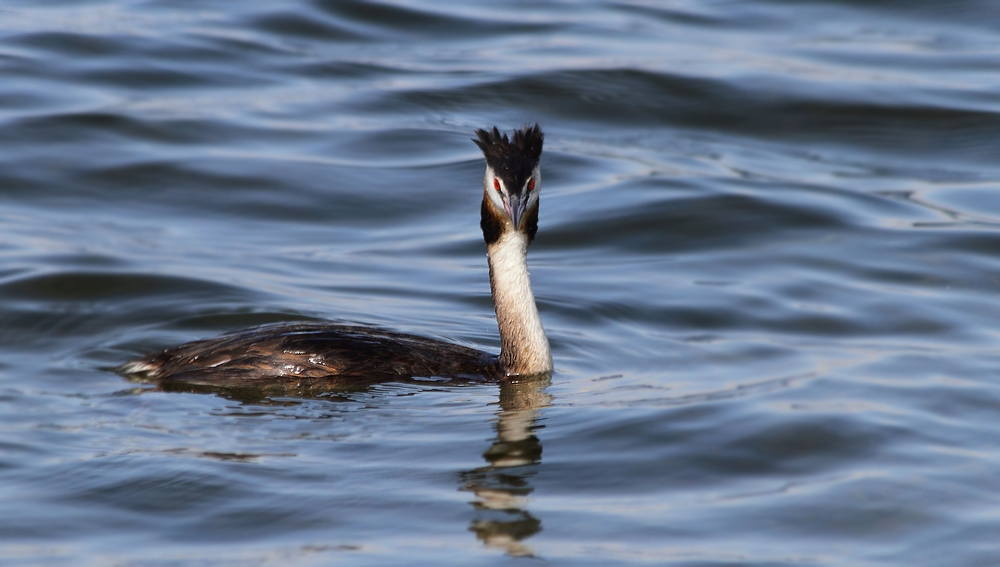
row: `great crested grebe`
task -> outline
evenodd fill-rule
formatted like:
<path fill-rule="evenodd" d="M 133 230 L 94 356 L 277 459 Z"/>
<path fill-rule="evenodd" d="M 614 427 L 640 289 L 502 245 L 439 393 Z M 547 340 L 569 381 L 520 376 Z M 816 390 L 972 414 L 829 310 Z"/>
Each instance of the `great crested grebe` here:
<path fill-rule="evenodd" d="M 483 152 L 486 164 L 480 223 L 487 248 L 490 282 L 501 342 L 500 356 L 424 337 L 363 326 L 315 323 L 274 324 L 231 333 L 212 339 L 191 342 L 126 363 L 117 370 L 136 380 L 220 387 L 253 387 L 272 382 L 299 383 L 303 381 L 335 383 L 353 379 L 390 380 L 395 378 L 480 376 L 490 378 L 549 373 L 552 369 L 552 359 L 529 280 L 526 252 L 537 231 L 541 175 L 539 165 L 544 136 L 537 124 L 515 131 L 510 138 L 495 127 L 491 131 L 480 129 L 473 140 Z"/>

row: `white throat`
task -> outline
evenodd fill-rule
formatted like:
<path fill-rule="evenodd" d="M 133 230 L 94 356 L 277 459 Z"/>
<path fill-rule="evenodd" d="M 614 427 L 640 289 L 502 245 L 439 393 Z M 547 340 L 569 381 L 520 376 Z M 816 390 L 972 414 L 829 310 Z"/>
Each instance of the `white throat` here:
<path fill-rule="evenodd" d="M 502 346 L 500 360 L 508 375 L 521 375 L 545 373 L 552 371 L 552 360 L 548 341 L 543 329 L 532 290 L 526 261 L 528 241 L 527 235 L 516 231 L 503 233 L 499 240 L 488 246 L 491 288 L 497 317 Z"/>

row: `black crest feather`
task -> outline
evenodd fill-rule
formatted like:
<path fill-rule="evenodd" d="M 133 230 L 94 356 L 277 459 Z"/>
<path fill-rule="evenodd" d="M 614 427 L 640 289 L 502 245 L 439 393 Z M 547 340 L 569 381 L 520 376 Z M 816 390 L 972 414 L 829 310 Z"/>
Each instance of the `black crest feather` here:
<path fill-rule="evenodd" d="M 513 132 L 511 139 L 494 126 L 492 130 L 480 129 L 476 131 L 477 138 L 472 139 L 482 151 L 486 162 L 503 181 L 508 190 L 518 194 L 533 170 L 539 163 L 543 145 L 544 135 L 536 123 L 532 126 L 525 126 Z"/>

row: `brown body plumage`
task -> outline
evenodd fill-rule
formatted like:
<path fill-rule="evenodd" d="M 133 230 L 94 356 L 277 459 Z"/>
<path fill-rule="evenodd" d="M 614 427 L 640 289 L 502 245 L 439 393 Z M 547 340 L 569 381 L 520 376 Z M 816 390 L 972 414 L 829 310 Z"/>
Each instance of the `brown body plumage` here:
<path fill-rule="evenodd" d="M 503 375 L 496 357 L 471 348 L 408 334 L 364 326 L 340 325 L 321 323 L 296 323 L 269 325 L 230 333 L 215 338 L 191 342 L 131 362 L 127 371 L 137 378 L 165 379 L 196 385 L 224 385 L 228 387 L 254 387 L 262 378 L 294 384 L 341 379 L 367 378 L 374 381 L 416 376 L 483 376 L 489 378 Z"/>

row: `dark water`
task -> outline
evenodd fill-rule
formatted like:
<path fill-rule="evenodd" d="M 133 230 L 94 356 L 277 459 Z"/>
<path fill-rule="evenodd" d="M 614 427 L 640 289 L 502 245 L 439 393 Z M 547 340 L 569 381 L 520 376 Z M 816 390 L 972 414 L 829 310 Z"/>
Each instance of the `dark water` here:
<path fill-rule="evenodd" d="M 0 552 L 4 565 L 147 565 L 510 564 L 543 559 L 549 564 L 790 565 L 998 565 L 1000 560 L 1000 15 L 993 1 L 491 2 L 23 2 L 0 3 Z M 105 370 L 141 353 L 259 323 L 315 318 L 366 322 L 498 350 L 478 219 L 483 162 L 469 138 L 478 126 L 512 127 L 538 120 L 547 132 L 540 230 L 530 258 L 535 288 L 557 368 L 550 382 L 504 385 L 388 384 L 309 399 L 237 400 L 215 395 L 155 392 Z"/>

